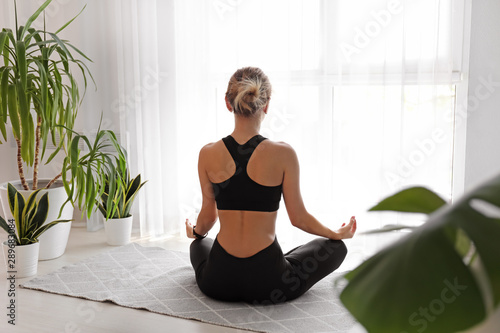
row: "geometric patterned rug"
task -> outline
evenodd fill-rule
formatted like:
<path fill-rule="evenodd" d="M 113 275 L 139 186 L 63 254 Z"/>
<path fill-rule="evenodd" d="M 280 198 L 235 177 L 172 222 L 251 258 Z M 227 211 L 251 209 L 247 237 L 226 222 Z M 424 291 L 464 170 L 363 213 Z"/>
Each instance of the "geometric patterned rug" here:
<path fill-rule="evenodd" d="M 212 324 L 258 332 L 348 332 L 355 325 L 356 321 L 343 306 L 338 297 L 342 287 L 341 283 L 333 284 L 340 273 L 333 273 L 321 281 L 302 296 L 288 303 L 273 305 L 254 305 L 246 303 L 222 302 L 206 297 L 197 286 L 188 253 L 168 250 L 157 247 L 145 247 L 132 243 L 86 259 L 77 263 L 66 266 L 52 273 L 34 278 L 20 285 L 24 288 L 98 301 L 110 301 L 118 305 L 131 308 L 142 309 L 157 313 L 181 318 L 190 319 Z"/>

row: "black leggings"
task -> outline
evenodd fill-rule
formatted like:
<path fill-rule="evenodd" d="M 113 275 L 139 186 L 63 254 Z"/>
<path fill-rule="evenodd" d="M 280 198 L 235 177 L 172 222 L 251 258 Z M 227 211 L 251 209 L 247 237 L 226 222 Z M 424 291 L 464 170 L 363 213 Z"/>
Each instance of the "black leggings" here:
<path fill-rule="evenodd" d="M 315 239 L 284 254 L 276 238 L 271 245 L 252 256 L 247 258 L 240 258 L 233 256 L 225 251 L 216 239 L 205 238 L 200 240 L 194 240 L 190 247 L 190 256 L 192 265 L 195 271 L 197 284 L 202 292 L 212 298 L 225 301 L 242 301 L 256 304 L 260 302 L 264 304 L 280 303 L 294 299 L 302 295 L 320 280 L 338 268 L 343 261 L 347 253 L 347 248 L 341 240 L 332 240 L 324 238 Z"/>

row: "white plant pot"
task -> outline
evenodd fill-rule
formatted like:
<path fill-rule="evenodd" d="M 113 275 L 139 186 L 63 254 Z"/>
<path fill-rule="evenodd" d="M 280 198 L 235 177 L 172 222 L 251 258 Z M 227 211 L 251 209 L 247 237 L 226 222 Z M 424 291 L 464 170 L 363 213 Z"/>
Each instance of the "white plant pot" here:
<path fill-rule="evenodd" d="M 39 237 L 40 248 L 39 253 L 39 260 L 48 260 L 60 257 L 65 251 L 71 228 L 71 222 L 57 224 Z M 67 203 L 60 217 L 59 212 L 62 205 L 67 199 L 67 195 L 61 181 L 59 180 L 48 189 L 42 189 L 36 198 L 40 199 L 43 194 L 49 192 L 49 212 L 45 224 L 46 224 L 58 219 L 64 219 L 71 220 L 73 217 L 73 204 Z M 7 184 L 10 183 L 17 188 L 20 193 L 27 199 L 29 195 L 34 192 L 31 190 L 21 190 L 21 182 L 19 180 L 0 184 L 0 196 L 6 220 L 13 218 L 9 206 L 8 201 Z M 43 188 L 51 179 L 39 179 L 39 188 Z M 27 184 L 33 184 L 30 179 Z"/>
<path fill-rule="evenodd" d="M 130 217 L 118 219 L 111 219 L 104 221 L 104 225 L 106 236 L 107 243 L 110 245 L 117 246 L 125 245 L 130 243 L 130 237 L 131 235 L 133 219 L 131 215 Z"/>
<path fill-rule="evenodd" d="M 37 274 L 38 260 L 40 243 L 18 246 L 9 246 L 8 241 L 4 241 L 2 245 L 7 273 L 7 277 L 14 274 L 16 278 L 22 278 L 32 276 Z"/>

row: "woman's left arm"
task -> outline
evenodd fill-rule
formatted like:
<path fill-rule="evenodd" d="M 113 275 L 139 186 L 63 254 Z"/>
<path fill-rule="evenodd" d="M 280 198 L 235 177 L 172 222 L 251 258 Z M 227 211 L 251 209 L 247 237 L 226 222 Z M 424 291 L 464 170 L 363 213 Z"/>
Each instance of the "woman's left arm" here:
<path fill-rule="evenodd" d="M 212 184 L 209 179 L 206 169 L 206 165 L 208 158 L 208 145 L 201 149 L 198 162 L 198 171 L 202 194 L 202 206 L 196 222 L 196 233 L 200 235 L 205 235 L 213 226 L 217 220 L 218 217 L 216 204 Z M 186 233 L 189 238 L 195 238 L 193 232 L 193 227 L 190 222 L 186 218 Z"/>

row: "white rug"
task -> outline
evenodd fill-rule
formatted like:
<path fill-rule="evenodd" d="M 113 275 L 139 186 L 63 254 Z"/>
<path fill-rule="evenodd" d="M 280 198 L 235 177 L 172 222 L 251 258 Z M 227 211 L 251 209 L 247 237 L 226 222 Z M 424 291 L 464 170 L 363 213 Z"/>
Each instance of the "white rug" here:
<path fill-rule="evenodd" d="M 300 298 L 285 304 L 262 306 L 243 303 L 230 303 L 217 301 L 206 297 L 201 293 L 196 284 L 193 270 L 190 264 L 188 253 L 167 250 L 156 247 L 145 247 L 135 244 L 130 244 L 64 267 L 46 276 L 37 277 L 21 285 L 20 287 L 97 301 L 111 301 L 121 306 L 147 310 L 152 312 L 224 326 L 260 332 L 347 332 L 355 325 L 355 320 L 342 305 L 338 297 L 341 288 L 333 284 L 338 274 L 332 274 L 320 282 Z"/>

